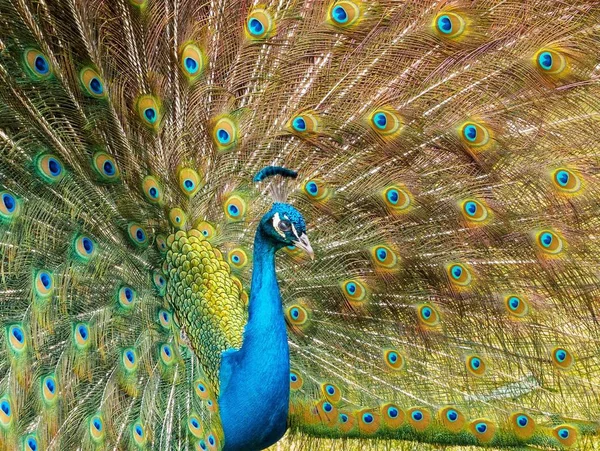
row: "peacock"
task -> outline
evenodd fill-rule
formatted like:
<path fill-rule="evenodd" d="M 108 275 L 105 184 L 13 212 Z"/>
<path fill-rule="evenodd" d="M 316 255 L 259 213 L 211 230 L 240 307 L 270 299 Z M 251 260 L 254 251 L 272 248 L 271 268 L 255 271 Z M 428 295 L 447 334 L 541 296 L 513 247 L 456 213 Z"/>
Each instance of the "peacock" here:
<path fill-rule="evenodd" d="M 371 449 L 599 449 L 600 436 L 600 3 L 587 0 L 0 0 L 0 450 L 129 450 L 218 451 Z"/>

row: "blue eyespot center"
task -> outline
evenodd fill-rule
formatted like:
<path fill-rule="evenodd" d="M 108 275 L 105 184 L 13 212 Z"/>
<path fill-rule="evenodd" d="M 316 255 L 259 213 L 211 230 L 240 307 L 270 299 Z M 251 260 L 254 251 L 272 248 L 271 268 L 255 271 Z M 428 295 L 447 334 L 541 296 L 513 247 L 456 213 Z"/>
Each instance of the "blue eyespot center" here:
<path fill-rule="evenodd" d="M 299 319 L 298 318 L 300 315 L 300 313 L 298 309 L 297 308 L 293 308 L 291 312 L 291 316 L 295 319 Z"/>
<path fill-rule="evenodd" d="M 364 423 L 369 424 L 373 422 L 374 420 L 374 419 L 373 415 L 369 413 L 365 413 L 362 418 Z"/>
<path fill-rule="evenodd" d="M 561 438 L 566 439 L 568 438 L 570 434 L 569 435 L 569 430 L 565 428 L 563 428 L 558 431 L 558 434 Z"/>
<path fill-rule="evenodd" d="M 328 402 L 326 402 L 323 404 L 323 408 L 325 412 L 331 412 L 333 410 L 333 406 Z"/>
<path fill-rule="evenodd" d="M 298 379 L 297 375 L 293 374 L 290 375 L 290 380 L 293 382 L 297 382 L 298 380 Z"/>
<path fill-rule="evenodd" d="M 171 355 L 171 351 L 169 347 L 167 346 L 166 345 L 163 349 L 164 352 L 167 357 L 170 357 Z"/>
<path fill-rule="evenodd" d="M 190 57 L 186 57 L 184 61 L 185 66 L 187 70 L 190 74 L 194 74 L 198 71 L 199 67 L 199 66 L 198 62 L 194 59 Z"/>
<path fill-rule="evenodd" d="M 103 167 L 104 173 L 109 176 L 111 176 L 115 174 L 115 172 L 114 165 L 109 161 L 105 161 Z"/>
<path fill-rule="evenodd" d="M 427 307 L 426 307 L 422 309 L 422 314 L 423 318 L 427 320 L 428 319 L 432 316 L 432 312 L 431 308 Z"/>
<path fill-rule="evenodd" d="M 230 142 L 230 136 L 229 132 L 223 129 L 218 129 L 217 133 L 217 137 L 218 139 L 221 144 L 226 144 Z"/>
<path fill-rule="evenodd" d="M 447 411 L 446 416 L 449 421 L 454 422 L 458 419 L 458 414 L 456 410 L 455 410 L 452 409 Z"/>
<path fill-rule="evenodd" d="M 195 183 L 191 180 L 190 179 L 186 179 L 184 182 L 184 184 L 185 188 L 189 191 L 193 189 L 195 187 Z"/>
<path fill-rule="evenodd" d="M 206 390 L 205 386 L 202 384 L 198 384 L 198 388 L 200 392 L 205 392 Z"/>
<path fill-rule="evenodd" d="M 388 414 L 390 418 L 397 418 L 399 414 L 399 413 L 398 409 L 394 407 L 390 407 L 388 410 Z"/>
<path fill-rule="evenodd" d="M 476 214 L 477 210 L 477 205 L 475 202 L 471 201 L 470 201 L 465 204 L 465 209 L 466 213 L 470 216 L 474 216 Z"/>
<path fill-rule="evenodd" d="M 36 451 L 37 449 L 37 443 L 35 439 L 31 437 L 27 439 L 27 444 L 28 448 L 32 451 Z"/>
<path fill-rule="evenodd" d="M 391 352 L 388 354 L 388 358 L 391 363 L 396 363 L 398 359 L 398 354 L 395 352 Z"/>
<path fill-rule="evenodd" d="M 88 331 L 86 326 L 81 325 L 80 327 L 79 325 L 78 331 L 80 336 L 83 340 L 87 340 L 88 336 Z"/>
<path fill-rule="evenodd" d="M 307 189 L 309 193 L 310 194 L 314 196 L 318 193 L 318 185 L 314 182 L 309 182 L 307 185 Z"/>
<path fill-rule="evenodd" d="M 130 363 L 134 363 L 135 357 L 133 352 L 131 351 L 127 351 L 126 353 L 126 357 Z"/>
<path fill-rule="evenodd" d="M 47 74 L 49 70 L 49 66 L 48 63 L 44 57 L 40 55 L 38 55 L 35 59 L 34 64 L 37 71 L 42 75 L 43 75 Z"/>
<path fill-rule="evenodd" d="M 386 114 L 379 112 L 381 113 L 376 113 L 373 118 L 373 122 L 377 128 L 382 130 L 386 128 L 388 120 Z"/>
<path fill-rule="evenodd" d="M 461 276 L 463 272 L 463 270 L 460 266 L 456 265 L 454 266 L 453 266 L 451 271 L 452 275 L 455 279 L 459 279 Z"/>
<path fill-rule="evenodd" d="M 464 135 L 467 140 L 471 142 L 475 141 L 477 137 L 477 128 L 473 125 L 467 125 L 464 129 Z"/>
<path fill-rule="evenodd" d="M 131 301 L 133 297 L 133 291 L 129 288 L 125 288 L 124 292 L 125 296 L 128 301 Z"/>
<path fill-rule="evenodd" d="M 57 176 L 61 173 L 62 169 L 60 164 L 56 159 L 52 158 L 51 157 L 48 161 L 48 167 L 50 171 L 50 172 L 53 176 Z"/>
<path fill-rule="evenodd" d="M 12 334 L 15 339 L 20 343 L 23 343 L 24 339 L 24 335 L 22 329 L 18 326 L 14 326 L 12 330 Z"/>
<path fill-rule="evenodd" d="M 136 237 L 138 240 L 139 241 L 144 241 L 145 239 L 145 233 L 139 227 L 136 232 Z"/>
<path fill-rule="evenodd" d="M 101 95 L 103 92 L 103 88 L 102 84 L 98 78 L 96 77 L 95 77 L 91 79 L 89 86 L 92 92 L 96 94 L 97 95 Z"/>
<path fill-rule="evenodd" d="M 4 193 L 2 197 L 3 202 L 6 209 L 9 213 L 12 213 L 15 209 L 16 205 L 16 201 L 14 197 L 10 194 L 6 193 Z"/>
<path fill-rule="evenodd" d="M 333 386 L 329 385 L 326 388 L 327 393 L 330 395 L 334 395 L 335 393 L 335 388 Z"/>
<path fill-rule="evenodd" d="M 397 204 L 400 198 L 400 195 L 397 189 L 392 189 L 387 192 L 387 198 L 390 203 L 394 205 Z"/>
<path fill-rule="evenodd" d="M 86 253 L 91 254 L 93 250 L 93 243 L 90 238 L 84 237 L 82 241 L 82 244 L 86 252 Z"/>
<path fill-rule="evenodd" d="M 538 57 L 538 62 L 541 67 L 545 70 L 549 70 L 552 68 L 553 62 L 553 58 L 550 52 L 542 52 Z"/>
<path fill-rule="evenodd" d="M 228 210 L 231 215 L 233 216 L 237 216 L 239 213 L 239 208 L 235 205 L 232 204 L 228 206 Z"/>
<path fill-rule="evenodd" d="M 352 282 L 348 284 L 347 285 L 347 289 L 348 293 L 353 294 L 356 292 L 357 288 L 356 284 Z"/>
<path fill-rule="evenodd" d="M 135 432 L 138 436 L 142 436 L 143 434 L 143 430 L 141 426 L 140 425 L 136 425 L 135 428 Z"/>
<path fill-rule="evenodd" d="M 450 17 L 446 15 L 443 15 L 438 18 L 437 24 L 438 28 L 442 33 L 446 34 L 450 34 L 452 31 L 452 23 Z"/>
<path fill-rule="evenodd" d="M 385 261 L 387 257 L 388 253 L 385 248 L 380 248 L 377 250 L 377 254 L 378 260 L 383 261 Z"/>
<path fill-rule="evenodd" d="M 232 257 L 232 261 L 236 263 L 239 263 L 240 259 L 239 256 L 235 255 Z"/>
<path fill-rule="evenodd" d="M 199 427 L 199 423 L 198 422 L 195 418 L 191 420 L 191 424 L 194 428 L 198 428 Z"/>
<path fill-rule="evenodd" d="M 569 173 L 567 171 L 561 170 L 562 171 L 558 171 L 556 175 L 556 179 L 559 185 L 563 186 L 563 187 L 567 185 L 569 181 L 570 177 Z"/>
<path fill-rule="evenodd" d="M 53 394 L 55 390 L 55 384 L 53 380 L 49 378 L 46 380 L 46 384 L 45 384 L 49 392 Z"/>
<path fill-rule="evenodd" d="M 295 130 L 301 132 L 306 131 L 307 127 L 306 126 L 306 122 L 303 117 L 299 116 L 293 120 L 292 125 Z"/>
<path fill-rule="evenodd" d="M 529 422 L 527 417 L 524 415 L 519 415 L 517 418 L 517 423 L 520 427 L 524 427 L 527 426 L 528 422 Z"/>
<path fill-rule="evenodd" d="M 548 247 L 552 244 L 553 240 L 553 238 L 552 234 L 548 232 L 544 232 L 541 236 L 540 240 L 541 240 L 542 245 L 547 248 Z"/>
<path fill-rule="evenodd" d="M 420 410 L 416 410 L 412 412 L 411 416 L 414 421 L 421 421 L 423 418 L 424 417 L 422 412 Z"/>
<path fill-rule="evenodd" d="M 153 123 L 155 122 L 157 118 L 157 114 L 155 109 L 153 108 L 146 108 L 144 111 L 144 115 L 147 120 L 151 123 Z"/>
<path fill-rule="evenodd" d="M 332 13 L 332 17 L 335 22 L 342 24 L 346 23 L 348 20 L 348 15 L 344 7 L 338 5 L 333 8 Z"/>
<path fill-rule="evenodd" d="M 257 36 L 263 34 L 265 29 L 261 21 L 255 18 L 251 18 L 248 22 L 248 28 L 251 34 Z"/>
<path fill-rule="evenodd" d="M 481 360 L 478 358 L 472 358 L 471 361 L 471 367 L 476 370 L 480 368 L 481 364 Z"/>
<path fill-rule="evenodd" d="M 485 423 L 478 423 L 475 427 L 478 432 L 482 434 L 486 432 L 488 427 L 487 426 Z"/>
<path fill-rule="evenodd" d="M 345 414 L 340 414 L 340 419 L 342 423 L 347 423 L 349 419 L 347 415 Z"/>
<path fill-rule="evenodd" d="M 46 289 L 50 289 L 52 284 L 52 280 L 49 274 L 44 272 L 40 274 L 40 280 L 42 284 Z"/>
<path fill-rule="evenodd" d="M 563 362 L 566 360 L 567 356 L 568 355 L 566 351 L 562 349 L 558 349 L 555 353 L 555 356 L 558 361 L 562 363 Z"/>
<path fill-rule="evenodd" d="M 214 435 L 210 435 L 208 439 L 210 445 L 213 446 L 215 444 L 215 440 L 213 436 Z"/>
<path fill-rule="evenodd" d="M 156 187 L 152 187 L 149 189 L 149 193 L 152 198 L 157 198 L 158 196 L 158 191 Z"/>
<path fill-rule="evenodd" d="M 210 233 L 206 230 L 203 230 L 202 233 L 206 238 L 209 234 Z"/>
<path fill-rule="evenodd" d="M 4 401 L 0 402 L 0 408 L 3 412 L 5 415 L 10 416 L 11 410 L 10 403 L 6 400 L 2 400 Z"/>
<path fill-rule="evenodd" d="M 519 298 L 515 297 L 511 297 L 509 300 L 509 305 L 511 309 L 512 310 L 516 310 L 519 306 L 521 302 Z"/>

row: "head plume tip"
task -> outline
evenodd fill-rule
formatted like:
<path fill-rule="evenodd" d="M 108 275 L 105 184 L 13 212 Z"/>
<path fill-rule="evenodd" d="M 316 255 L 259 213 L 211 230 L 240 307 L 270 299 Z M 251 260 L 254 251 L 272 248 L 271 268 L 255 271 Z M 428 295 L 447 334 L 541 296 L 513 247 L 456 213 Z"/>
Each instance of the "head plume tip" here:
<path fill-rule="evenodd" d="M 254 176 L 253 181 L 256 183 L 260 182 L 267 178 L 272 176 L 279 175 L 285 178 L 297 178 L 297 172 L 280 166 L 267 166 L 262 169 Z"/>

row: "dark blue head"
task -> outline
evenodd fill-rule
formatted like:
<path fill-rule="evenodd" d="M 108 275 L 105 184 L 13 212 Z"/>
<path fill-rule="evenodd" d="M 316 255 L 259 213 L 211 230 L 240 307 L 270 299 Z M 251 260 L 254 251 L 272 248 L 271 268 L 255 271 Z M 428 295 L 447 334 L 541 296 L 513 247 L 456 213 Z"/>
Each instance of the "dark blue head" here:
<path fill-rule="evenodd" d="M 277 248 L 279 249 L 285 246 L 295 246 L 307 252 L 313 258 L 314 254 L 306 233 L 306 223 L 301 213 L 292 206 L 284 203 L 275 203 L 269 212 L 262 217 L 259 228 L 262 233 L 277 244 Z"/>

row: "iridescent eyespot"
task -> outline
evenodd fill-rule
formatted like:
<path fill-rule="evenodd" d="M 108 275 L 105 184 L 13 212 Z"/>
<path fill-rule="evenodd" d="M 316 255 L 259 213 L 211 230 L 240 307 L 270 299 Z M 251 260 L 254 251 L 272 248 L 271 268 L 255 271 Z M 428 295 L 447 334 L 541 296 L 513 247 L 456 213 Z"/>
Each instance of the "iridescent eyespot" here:
<path fill-rule="evenodd" d="M 411 197 L 408 191 L 401 187 L 393 185 L 388 187 L 381 193 L 384 201 L 389 210 L 394 213 L 399 212 L 406 210 L 410 207 L 411 203 Z"/>
<path fill-rule="evenodd" d="M 483 376 L 485 373 L 487 368 L 484 360 L 480 356 L 476 355 L 470 355 L 472 356 L 467 356 L 466 361 L 466 365 L 467 369 L 472 375 L 479 376 Z"/>
<path fill-rule="evenodd" d="M 175 359 L 174 352 L 171 346 L 170 345 L 165 343 L 160 346 L 160 358 L 163 364 L 167 366 L 171 366 L 174 363 Z"/>
<path fill-rule="evenodd" d="M 359 281 L 355 279 L 352 279 L 341 282 L 340 287 L 341 285 L 342 293 L 347 301 L 353 304 L 361 303 L 366 300 L 368 294 L 367 289 L 365 285 Z"/>
<path fill-rule="evenodd" d="M 340 412 L 338 419 L 338 427 L 342 433 L 346 434 L 353 430 L 357 423 L 357 418 L 354 413 L 346 412 Z"/>
<path fill-rule="evenodd" d="M 578 192 L 581 188 L 582 184 L 580 177 L 571 170 L 564 168 L 559 168 L 554 171 L 552 175 L 553 181 L 555 186 L 559 191 L 567 193 L 574 193 Z"/>
<path fill-rule="evenodd" d="M 420 432 L 424 430 L 428 427 L 431 420 L 431 416 L 430 411 L 426 409 L 421 407 L 413 407 L 407 411 L 407 419 L 410 425 L 415 429 Z"/>
<path fill-rule="evenodd" d="M 41 388 L 42 398 L 43 402 L 47 405 L 53 405 L 57 399 L 58 393 L 58 389 L 56 380 L 53 375 L 48 375 L 41 379 Z"/>
<path fill-rule="evenodd" d="M 527 315 L 529 311 L 529 308 L 528 304 L 522 297 L 514 295 L 510 295 L 505 297 L 505 305 L 509 313 L 517 317 L 522 317 Z"/>
<path fill-rule="evenodd" d="M 39 447 L 37 438 L 34 434 L 30 434 L 25 437 L 23 441 L 24 445 L 24 450 L 27 451 L 39 451 Z"/>
<path fill-rule="evenodd" d="M 64 177 L 65 173 L 64 167 L 61 161 L 56 156 L 49 154 L 39 154 L 35 160 L 35 166 L 37 174 L 45 181 L 49 183 L 57 183 Z"/>
<path fill-rule="evenodd" d="M 402 125 L 402 121 L 399 115 L 395 111 L 387 109 L 377 109 L 369 117 L 369 124 L 378 135 L 390 137 L 388 136 L 396 134 L 400 131 Z"/>
<path fill-rule="evenodd" d="M 188 429 L 193 436 L 197 438 L 201 438 L 203 436 L 202 423 L 200 419 L 197 414 L 193 414 L 189 416 L 188 421 Z"/>
<path fill-rule="evenodd" d="M 469 428 L 476 437 L 480 442 L 486 443 L 492 440 L 496 431 L 496 427 L 494 423 L 488 420 L 484 419 L 477 419 L 470 423 Z"/>
<path fill-rule="evenodd" d="M 195 381 L 195 391 L 198 397 L 204 400 L 206 400 L 210 398 L 210 392 L 208 387 L 205 381 L 199 379 Z"/>
<path fill-rule="evenodd" d="M 481 147 L 485 145 L 489 142 L 490 138 L 490 134 L 487 128 L 480 124 L 473 122 L 466 122 L 461 126 L 460 135 L 463 141 L 467 146 L 472 147 Z"/>
<path fill-rule="evenodd" d="M 208 450 L 215 451 L 220 448 L 219 447 L 219 442 L 217 437 L 215 433 L 211 433 L 206 437 L 205 441 L 208 446 Z"/>
<path fill-rule="evenodd" d="M 80 71 L 79 76 L 80 81 L 83 87 L 86 94 L 92 97 L 97 98 L 106 98 L 107 94 L 105 88 L 104 83 L 101 77 L 98 72 L 93 69 L 89 67 L 85 67 Z"/>
<path fill-rule="evenodd" d="M 445 38 L 450 38 L 450 39 L 459 37 L 465 30 L 466 25 L 464 19 L 459 14 L 450 12 L 444 12 L 437 15 L 434 22 L 434 26 L 439 35 Z"/>
<path fill-rule="evenodd" d="M 368 435 L 373 434 L 378 431 L 381 421 L 381 416 L 379 410 L 373 409 L 363 409 L 356 412 L 357 422 L 358 427 L 361 432 Z"/>
<path fill-rule="evenodd" d="M 196 447 L 195 446 L 196 451 L 206 451 L 208 448 L 205 441 L 202 439 L 197 442 Z"/>
<path fill-rule="evenodd" d="M 170 330 L 172 322 L 171 323 L 172 317 L 172 316 L 170 312 L 166 310 L 162 309 L 158 312 L 158 317 L 159 323 L 164 329 L 169 330 Z"/>
<path fill-rule="evenodd" d="M 145 196 L 148 201 L 154 204 L 161 204 L 163 201 L 163 191 L 161 186 L 156 177 L 149 175 L 143 179 L 142 185 L 142 189 Z"/>
<path fill-rule="evenodd" d="M 318 132 L 319 126 L 319 120 L 315 113 L 307 111 L 304 111 L 293 116 L 289 121 L 287 127 L 293 132 L 299 135 L 312 134 Z"/>
<path fill-rule="evenodd" d="M 82 261 L 86 262 L 90 260 L 96 253 L 96 244 L 89 236 L 85 235 L 76 236 L 73 244 L 75 255 Z"/>
<path fill-rule="evenodd" d="M 421 304 L 417 306 L 417 312 L 419 321 L 424 325 L 429 327 L 433 327 L 438 325 L 440 321 L 440 316 L 436 309 L 433 305 L 429 304 Z"/>
<path fill-rule="evenodd" d="M 396 267 L 398 263 L 398 258 L 394 251 L 390 247 L 383 245 L 379 245 L 371 248 L 371 257 L 373 262 L 377 267 L 387 269 L 392 269 Z"/>
<path fill-rule="evenodd" d="M 184 75 L 191 81 L 195 81 L 202 75 L 205 65 L 205 58 L 203 53 L 198 46 L 192 43 L 187 43 L 182 49 L 180 53 L 180 66 Z"/>
<path fill-rule="evenodd" d="M 202 182 L 199 174 L 194 170 L 190 168 L 183 168 L 178 172 L 179 186 L 181 190 L 187 197 L 192 198 L 198 191 L 202 186 Z"/>
<path fill-rule="evenodd" d="M 461 203 L 461 210 L 464 216 L 468 221 L 475 222 L 481 222 L 485 221 L 488 217 L 488 210 L 485 205 L 481 202 L 477 200 L 473 199 L 467 199 Z"/>
<path fill-rule="evenodd" d="M 384 350 L 384 361 L 387 367 L 392 370 L 397 371 L 403 369 L 405 364 L 405 360 L 403 356 L 396 350 Z"/>
<path fill-rule="evenodd" d="M 300 328 L 301 329 L 308 324 L 310 312 L 303 306 L 298 304 L 294 304 L 287 308 L 285 312 L 285 316 L 289 326 L 293 328 Z M 292 330 L 297 331 L 297 329 Z"/>
<path fill-rule="evenodd" d="M 249 39 L 256 40 L 266 39 L 271 36 L 274 28 L 274 22 L 269 12 L 261 8 L 257 8 L 250 13 L 246 21 L 245 27 L 246 35 Z"/>
<path fill-rule="evenodd" d="M 303 187 L 303 191 L 307 196 L 309 200 L 317 202 L 323 201 L 327 199 L 330 195 L 330 191 L 328 187 L 324 183 L 317 179 L 313 179 L 306 181 Z"/>
<path fill-rule="evenodd" d="M 10 192 L 6 191 L 0 191 L 0 219 L 4 222 L 9 222 L 18 217 L 20 212 L 20 208 L 21 204 L 19 199 L 14 195 Z"/>
<path fill-rule="evenodd" d="M 23 57 L 25 65 L 30 75 L 37 79 L 48 79 L 52 74 L 52 66 L 46 55 L 36 49 L 29 48 L 24 51 Z"/>
<path fill-rule="evenodd" d="M 243 220 L 245 215 L 247 206 L 245 201 L 241 197 L 237 195 L 230 195 L 224 204 L 224 211 L 226 216 L 229 221 L 239 221 Z"/>
<path fill-rule="evenodd" d="M 133 244 L 139 247 L 145 247 L 148 243 L 148 236 L 143 228 L 138 224 L 134 223 L 130 223 L 127 229 L 129 237 Z"/>
<path fill-rule="evenodd" d="M 564 71 L 567 66 L 567 62 L 565 57 L 560 52 L 550 49 L 542 49 L 535 54 L 535 59 L 537 66 L 543 73 L 551 75 L 557 75 Z"/>
<path fill-rule="evenodd" d="M 290 389 L 296 391 L 302 388 L 303 384 L 303 380 L 301 376 L 300 376 L 298 372 L 292 370 L 290 373 Z"/>
<path fill-rule="evenodd" d="M 209 240 L 215 236 L 216 232 L 215 227 L 211 224 L 210 223 L 205 221 L 200 221 L 202 222 L 197 223 L 195 227 L 201 234 L 206 240 Z"/>
<path fill-rule="evenodd" d="M 553 364 L 558 368 L 563 370 L 567 370 L 571 368 L 574 364 L 575 360 L 573 356 L 570 352 L 565 349 L 561 347 L 557 347 L 552 350 L 551 356 Z"/>
<path fill-rule="evenodd" d="M 534 420 L 528 415 L 524 413 L 515 413 L 510 416 L 509 421 L 512 427 L 513 432 L 521 439 L 527 439 L 531 437 L 534 433 L 536 428 Z"/>
<path fill-rule="evenodd" d="M 172 226 L 177 229 L 183 229 L 187 222 L 187 217 L 184 211 L 180 208 L 172 208 L 169 212 L 169 221 Z"/>
<path fill-rule="evenodd" d="M 52 295 L 54 291 L 55 285 L 54 277 L 52 273 L 46 270 L 40 270 L 36 272 L 34 279 L 34 289 L 36 297 L 41 298 L 46 298 Z"/>
<path fill-rule="evenodd" d="M 11 402 L 7 395 L 0 400 L 0 426 L 6 428 L 12 424 L 13 418 L 13 411 Z"/>
<path fill-rule="evenodd" d="M 165 277 L 162 272 L 158 270 L 154 270 L 152 274 L 152 281 L 154 285 L 155 288 L 160 296 L 163 296 L 165 292 L 167 282 Z"/>
<path fill-rule="evenodd" d="M 395 429 L 400 427 L 404 421 L 404 412 L 396 405 L 391 403 L 387 403 L 382 405 L 380 409 L 381 415 L 384 421 L 384 424 L 389 428 Z"/>
<path fill-rule="evenodd" d="M 26 349 L 27 345 L 27 340 L 24 328 L 21 324 L 13 324 L 6 328 L 7 339 L 10 349 L 13 353 L 20 354 Z"/>
<path fill-rule="evenodd" d="M 73 337 L 74 345 L 79 349 L 84 349 L 88 348 L 91 343 L 90 335 L 91 335 L 90 329 L 88 325 L 84 323 L 78 323 L 73 326 Z"/>
<path fill-rule="evenodd" d="M 159 98 L 151 95 L 141 95 L 136 102 L 136 109 L 140 118 L 145 125 L 150 128 L 155 129 L 160 125 L 162 114 L 161 110 L 162 106 Z"/>
<path fill-rule="evenodd" d="M 143 424 L 139 420 L 133 424 L 131 429 L 132 437 L 136 445 L 140 446 L 144 446 L 147 442 L 147 438 L 145 428 Z"/>
<path fill-rule="evenodd" d="M 128 310 L 132 308 L 136 297 L 136 292 L 131 288 L 127 286 L 123 286 L 119 288 L 117 296 L 119 304 L 124 309 Z"/>
<path fill-rule="evenodd" d="M 122 355 L 121 360 L 126 372 L 130 373 L 136 370 L 138 366 L 138 359 L 134 348 L 127 348 L 122 351 Z"/>
<path fill-rule="evenodd" d="M 336 1 L 329 10 L 328 17 L 329 22 L 338 27 L 343 28 L 349 27 L 357 23 L 360 17 L 361 13 L 359 6 L 354 2 L 349 0 L 343 0 L 339 1 Z"/>
<path fill-rule="evenodd" d="M 466 420 L 464 415 L 460 411 L 453 407 L 445 407 L 440 409 L 438 413 L 438 418 L 444 427 L 448 430 L 454 433 L 461 431 L 464 425 Z"/>
<path fill-rule="evenodd" d="M 335 405 L 340 401 L 342 397 L 342 393 L 338 386 L 332 383 L 322 383 L 321 386 L 321 391 L 327 400 Z"/>
<path fill-rule="evenodd" d="M 230 149 L 235 146 L 237 139 L 237 126 L 230 116 L 223 116 L 215 121 L 212 133 L 214 141 L 219 151 L 225 151 Z"/>
<path fill-rule="evenodd" d="M 89 430 L 92 440 L 96 443 L 103 441 L 105 435 L 103 419 L 101 415 L 97 414 L 90 419 Z"/>
<path fill-rule="evenodd" d="M 236 248 L 227 253 L 227 259 L 229 263 L 233 268 L 238 269 L 242 269 L 247 266 L 249 260 L 247 254 L 242 248 Z"/>
<path fill-rule="evenodd" d="M 93 155 L 92 160 L 92 165 L 95 172 L 99 175 L 101 180 L 105 182 L 113 182 L 119 179 L 120 175 L 119 169 L 113 157 L 102 151 L 98 151 Z"/>
<path fill-rule="evenodd" d="M 157 249 L 161 254 L 165 254 L 168 250 L 167 242 L 166 237 L 162 234 L 157 234 L 156 237 L 155 242 Z"/>
<path fill-rule="evenodd" d="M 464 287 L 470 285 L 472 281 L 472 277 L 470 272 L 468 268 L 463 264 L 455 263 L 447 266 L 447 272 L 451 282 L 454 284 Z"/>
<path fill-rule="evenodd" d="M 578 436 L 577 430 L 573 427 L 569 425 L 564 424 L 556 427 L 552 430 L 554 437 L 564 446 L 569 447 L 574 445 L 577 439 L 577 434 Z"/>
<path fill-rule="evenodd" d="M 550 254 L 556 254 L 560 253 L 563 249 L 563 242 L 561 238 L 555 233 L 548 230 L 544 230 L 537 233 L 536 238 L 537 243 L 539 248 L 543 251 Z"/>

